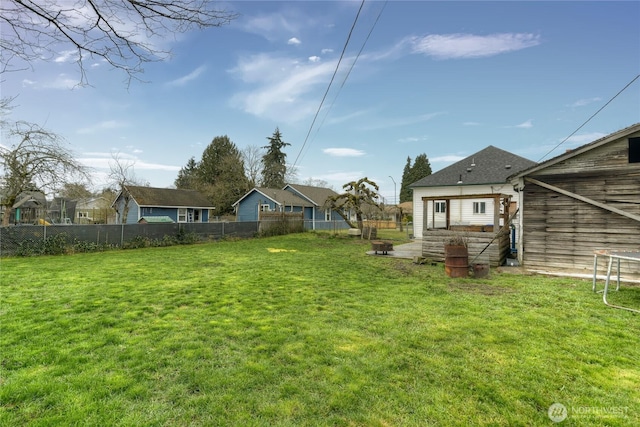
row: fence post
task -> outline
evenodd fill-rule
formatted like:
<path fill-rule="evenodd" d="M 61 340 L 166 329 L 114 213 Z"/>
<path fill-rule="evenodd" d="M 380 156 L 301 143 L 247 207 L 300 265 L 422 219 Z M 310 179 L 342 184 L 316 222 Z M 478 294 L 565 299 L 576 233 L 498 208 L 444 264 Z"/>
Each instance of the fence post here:
<path fill-rule="evenodd" d="M 125 224 L 121 223 L 121 240 L 120 247 L 123 248 L 124 244 L 124 225 Z"/>

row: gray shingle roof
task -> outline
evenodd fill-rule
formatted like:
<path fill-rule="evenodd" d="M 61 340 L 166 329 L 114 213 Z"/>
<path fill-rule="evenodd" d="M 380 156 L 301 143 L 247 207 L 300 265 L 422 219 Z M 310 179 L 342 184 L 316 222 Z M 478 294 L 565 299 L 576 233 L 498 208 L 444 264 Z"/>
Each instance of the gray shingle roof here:
<path fill-rule="evenodd" d="M 327 188 L 310 186 L 295 184 L 289 184 L 284 188 L 290 187 L 299 193 L 303 195 L 317 206 L 323 206 L 329 197 L 337 195 L 337 193 L 331 189 Z"/>
<path fill-rule="evenodd" d="M 520 171 L 535 166 L 535 162 L 490 145 L 484 149 L 457 162 L 410 185 L 411 188 L 420 187 L 493 184 L 506 182 L 508 177 Z"/>
<path fill-rule="evenodd" d="M 214 208 L 213 204 L 202 194 L 195 190 L 170 189 L 166 188 L 158 188 L 139 186 L 126 186 L 130 194 L 139 206 L 164 207 L 189 207 Z"/>
<path fill-rule="evenodd" d="M 313 205 L 309 202 L 299 197 L 291 192 L 285 190 L 269 188 L 261 187 L 256 187 L 255 189 L 269 198 L 274 201 L 281 205 L 289 206 L 293 205 L 294 206 L 310 207 Z"/>

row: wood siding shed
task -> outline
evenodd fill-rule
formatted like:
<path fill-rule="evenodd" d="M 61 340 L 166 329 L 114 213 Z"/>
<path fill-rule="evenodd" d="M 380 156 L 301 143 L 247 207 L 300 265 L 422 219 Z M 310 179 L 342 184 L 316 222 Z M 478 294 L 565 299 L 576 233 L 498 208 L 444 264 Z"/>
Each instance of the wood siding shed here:
<path fill-rule="evenodd" d="M 640 124 L 636 124 L 598 140 L 563 154 L 512 177 L 512 183 L 520 188 L 521 224 L 520 246 L 518 251 L 521 264 L 528 270 L 590 277 L 593 273 L 594 251 L 600 249 L 623 250 L 640 250 L 640 164 L 629 157 L 631 147 L 640 142 Z M 640 263 L 622 262 L 621 266 L 622 280 L 640 281 Z M 600 262 L 598 274 L 602 276 L 606 266 Z"/>

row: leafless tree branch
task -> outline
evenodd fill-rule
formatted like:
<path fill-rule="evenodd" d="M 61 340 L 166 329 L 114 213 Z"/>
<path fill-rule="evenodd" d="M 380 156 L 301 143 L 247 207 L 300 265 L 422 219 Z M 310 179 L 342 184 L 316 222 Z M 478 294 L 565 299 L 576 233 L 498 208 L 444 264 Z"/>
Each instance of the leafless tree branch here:
<path fill-rule="evenodd" d="M 218 27 L 230 23 L 238 15 L 223 9 L 217 9 L 214 2 L 207 0 L 3 0 L 0 4 L 0 26 L 4 29 L 0 43 L 2 72 L 18 70 L 9 65 L 21 61 L 31 66 L 39 60 L 52 60 L 58 58 L 70 45 L 80 72 L 80 84 L 87 84 L 86 61 L 90 59 L 102 59 L 113 67 L 124 71 L 129 79 L 138 79 L 145 63 L 162 60 L 171 53 L 154 44 L 169 36 L 199 28 Z"/>

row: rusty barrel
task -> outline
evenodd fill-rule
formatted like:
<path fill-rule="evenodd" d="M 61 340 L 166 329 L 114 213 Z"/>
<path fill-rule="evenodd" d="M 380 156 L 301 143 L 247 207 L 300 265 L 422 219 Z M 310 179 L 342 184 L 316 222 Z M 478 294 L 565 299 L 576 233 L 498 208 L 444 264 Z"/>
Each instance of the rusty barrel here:
<path fill-rule="evenodd" d="M 490 267 L 488 263 L 477 263 L 473 265 L 473 274 L 475 278 L 485 278 L 489 276 L 490 268 Z"/>
<path fill-rule="evenodd" d="M 468 256 L 468 251 L 466 246 L 460 245 L 445 245 L 445 271 L 448 276 L 453 278 L 468 277 L 469 273 Z"/>

